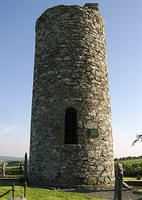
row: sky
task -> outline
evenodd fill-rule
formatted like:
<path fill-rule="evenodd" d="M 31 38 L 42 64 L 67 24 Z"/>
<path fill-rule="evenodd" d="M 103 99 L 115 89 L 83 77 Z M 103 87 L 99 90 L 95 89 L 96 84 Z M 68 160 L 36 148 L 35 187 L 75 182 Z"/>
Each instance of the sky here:
<path fill-rule="evenodd" d="M 25 152 L 29 152 L 30 131 L 31 113 L 32 94 L 34 61 L 35 41 L 35 23 L 37 18 L 47 9 L 56 5 L 64 4 L 65 5 L 78 5 L 82 6 L 86 3 L 94 3 L 98 2 L 101 15 L 104 17 L 106 29 L 107 54 L 108 60 L 109 80 L 111 104 L 112 116 L 112 121 L 114 144 L 114 157 L 138 156 L 142 155 L 142 143 L 138 143 L 134 146 L 130 146 L 135 139 L 137 134 L 142 134 L 142 21 L 142 1 L 122 0 L 99 0 L 95 1 L 89 0 L 62 0 L 26 0 L 22 1 L 16 0 L 1 0 L 0 3 L 0 155 L 23 157 Z"/>

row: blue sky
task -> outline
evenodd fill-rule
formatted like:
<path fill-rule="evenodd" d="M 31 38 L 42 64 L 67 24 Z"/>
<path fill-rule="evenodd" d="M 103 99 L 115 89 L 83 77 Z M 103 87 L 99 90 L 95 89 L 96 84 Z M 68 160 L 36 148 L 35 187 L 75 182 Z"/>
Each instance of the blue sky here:
<path fill-rule="evenodd" d="M 34 59 L 35 37 L 35 23 L 37 18 L 48 8 L 59 4 L 74 5 L 74 4 L 83 6 L 87 2 L 93 3 L 95 1 L 89 0 L 84 1 L 78 0 L 70 0 L 66 1 L 54 0 L 49 1 L 45 0 L 26 0 L 22 1 L 16 0 L 5 0 L 0 2 L 0 86 L 0 155 L 23 156 L 24 152 L 28 152 L 29 147 L 32 91 Z M 106 28 L 107 53 L 108 59 L 109 79 L 112 114 L 112 121 L 114 140 L 114 151 L 115 157 L 142 155 L 142 143 L 138 143 L 132 148 L 131 144 L 135 138 L 137 133 L 142 133 L 142 25 L 141 21 L 142 17 L 142 1 L 138 0 L 135 2 L 130 0 L 121 1 L 107 0 L 98 0 L 100 11 L 105 20 Z"/>

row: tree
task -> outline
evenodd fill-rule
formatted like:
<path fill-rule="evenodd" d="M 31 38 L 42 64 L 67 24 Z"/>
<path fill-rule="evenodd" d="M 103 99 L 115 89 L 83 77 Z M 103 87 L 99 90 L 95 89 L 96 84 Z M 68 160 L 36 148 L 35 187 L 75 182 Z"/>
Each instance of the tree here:
<path fill-rule="evenodd" d="M 142 141 L 142 134 L 136 136 L 136 140 L 133 140 L 135 141 L 131 144 L 134 145 L 136 142 L 141 141 Z"/>

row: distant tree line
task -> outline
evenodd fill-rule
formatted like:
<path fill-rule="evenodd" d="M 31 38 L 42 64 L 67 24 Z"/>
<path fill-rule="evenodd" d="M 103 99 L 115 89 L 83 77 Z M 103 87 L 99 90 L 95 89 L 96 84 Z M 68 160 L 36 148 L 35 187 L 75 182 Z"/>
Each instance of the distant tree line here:
<path fill-rule="evenodd" d="M 115 158 L 114 161 L 118 161 L 121 160 L 119 161 L 124 160 L 139 159 L 142 158 L 142 154 L 141 156 L 134 156 L 130 157 L 132 156 L 125 157 Z"/>

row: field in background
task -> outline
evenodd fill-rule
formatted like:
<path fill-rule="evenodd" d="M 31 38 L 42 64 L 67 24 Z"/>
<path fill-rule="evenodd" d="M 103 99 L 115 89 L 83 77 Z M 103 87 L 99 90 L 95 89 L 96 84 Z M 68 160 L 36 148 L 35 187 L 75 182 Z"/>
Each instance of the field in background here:
<path fill-rule="evenodd" d="M 115 165 L 117 165 L 117 163 L 122 163 L 124 171 L 124 177 L 134 177 L 141 176 L 142 178 L 142 158 L 140 157 L 141 158 L 137 157 L 139 158 L 128 158 L 118 159 L 120 160 L 116 159 L 115 160 Z"/>
<path fill-rule="evenodd" d="M 5 163 L 5 178 L 12 177 L 12 178 L 17 177 L 25 176 L 24 175 L 24 161 L 3 161 L 5 162 L 1 162 L 0 165 L 0 173 L 2 178 L 2 164 Z"/>
<path fill-rule="evenodd" d="M 115 159 L 115 165 L 116 167 L 117 163 L 122 163 L 124 171 L 124 177 L 134 177 L 141 176 L 142 178 L 142 157 L 140 156 L 141 157 L 136 157 L 132 158 L 132 157 L 125 158 Z M 5 171 L 6 177 L 16 177 L 23 176 L 24 174 L 24 162 L 22 159 L 21 161 L 19 160 L 16 161 L 12 160 L 7 160 L 7 162 L 5 157 L 5 160 L 1 160 L 0 163 L 0 172 L 2 168 L 2 163 L 5 163 Z M 29 168 L 29 164 L 28 162 L 28 166 Z"/>

